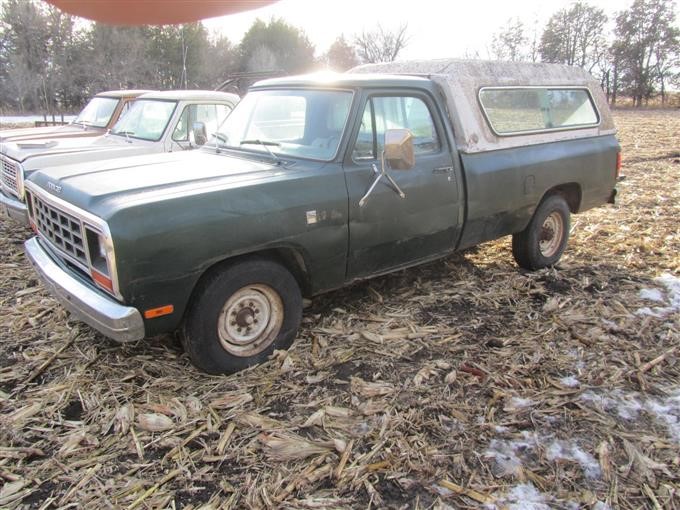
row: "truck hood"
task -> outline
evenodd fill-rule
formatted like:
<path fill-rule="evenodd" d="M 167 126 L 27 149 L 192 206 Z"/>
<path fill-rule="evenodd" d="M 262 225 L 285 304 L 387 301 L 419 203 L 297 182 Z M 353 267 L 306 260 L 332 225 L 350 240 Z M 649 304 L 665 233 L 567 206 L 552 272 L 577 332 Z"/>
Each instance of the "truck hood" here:
<path fill-rule="evenodd" d="M 97 159 L 109 159 L 147 153 L 162 150 L 162 144 L 135 139 L 126 140 L 123 136 L 105 135 L 93 138 L 29 139 L 0 144 L 0 152 L 4 155 L 21 163 L 25 171 L 29 171 L 43 167 L 90 161 Z"/>
<path fill-rule="evenodd" d="M 65 125 L 33 128 L 19 128 L 0 131 L 0 142 L 5 142 L 27 140 L 47 139 L 73 137 L 88 137 L 99 136 L 105 133 L 106 129 L 89 126 L 83 126 L 79 124 L 69 124 Z"/>
<path fill-rule="evenodd" d="M 75 165 L 52 167 L 34 172 L 29 180 L 42 188 L 46 192 L 107 220 L 120 208 L 181 196 L 204 193 L 220 189 L 235 188 L 285 176 L 296 172 L 292 165 L 280 166 L 264 161 L 201 150 L 197 151 L 159 154 L 97 162 L 86 165 Z"/>

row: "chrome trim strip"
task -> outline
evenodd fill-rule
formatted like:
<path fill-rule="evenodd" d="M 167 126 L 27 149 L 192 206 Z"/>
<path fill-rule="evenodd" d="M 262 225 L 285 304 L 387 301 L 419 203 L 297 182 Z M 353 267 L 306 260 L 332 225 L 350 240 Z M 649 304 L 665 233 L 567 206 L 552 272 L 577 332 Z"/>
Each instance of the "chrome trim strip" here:
<path fill-rule="evenodd" d="M 25 251 L 28 258 L 47 288 L 63 306 L 79 319 L 96 329 L 106 336 L 120 342 L 127 342 L 141 340 L 145 335 L 144 323 L 141 314 L 136 308 L 124 306 L 103 295 L 75 278 L 53 261 L 48 252 L 41 244 L 38 238 L 34 237 L 25 242 Z"/>
<path fill-rule="evenodd" d="M 42 200 L 57 208 L 61 208 L 65 212 L 74 216 L 81 220 L 94 230 L 98 230 L 104 237 L 106 241 L 105 246 L 110 273 L 108 276 L 112 279 L 114 297 L 121 301 L 123 300 L 119 287 L 116 261 L 114 247 L 110 231 L 106 221 L 55 196 L 47 193 L 44 189 L 32 182 L 28 181 L 24 184 L 27 191 L 38 196 Z M 89 250 L 85 250 L 89 261 L 90 259 Z M 57 253 L 63 253 L 59 250 L 56 250 Z M 90 271 L 89 267 L 86 271 Z"/>
<path fill-rule="evenodd" d="M 546 85 L 542 86 L 490 86 L 482 87 L 478 90 L 477 97 L 479 105 L 487 124 L 495 136 L 502 137 L 517 136 L 535 134 L 539 134 L 597 127 L 601 124 L 602 117 L 589 89 L 585 86 L 575 86 Z M 582 90 L 586 92 L 591 105 L 597 117 L 597 122 L 589 124 L 580 124 L 554 128 L 548 128 L 533 130 L 529 130 L 505 132 L 498 132 L 494 127 L 483 103 L 481 97 L 481 93 L 486 90 L 522 90 L 525 89 L 564 90 Z"/>
<path fill-rule="evenodd" d="M 4 207 L 9 217 L 25 226 L 29 226 L 27 207 L 25 203 L 14 198 L 6 195 L 0 192 L 0 205 Z"/>

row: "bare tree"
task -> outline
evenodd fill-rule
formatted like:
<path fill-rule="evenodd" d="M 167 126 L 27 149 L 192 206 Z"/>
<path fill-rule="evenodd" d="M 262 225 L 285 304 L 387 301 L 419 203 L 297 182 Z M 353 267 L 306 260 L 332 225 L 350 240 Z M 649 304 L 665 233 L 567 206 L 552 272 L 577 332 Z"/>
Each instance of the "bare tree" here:
<path fill-rule="evenodd" d="M 601 48 L 606 46 L 604 38 L 604 27 L 607 21 L 607 17 L 603 10 L 580 1 L 567 8 L 559 10 L 551 16 L 542 35 L 540 45 L 540 53 L 543 61 L 579 66 L 591 72 L 598 62 L 598 57 L 601 53 Z"/>
<path fill-rule="evenodd" d="M 491 47 L 492 58 L 499 60 L 514 61 L 530 60 L 530 50 L 528 47 L 529 40 L 527 36 L 525 27 L 522 21 L 518 18 L 510 18 L 504 26 L 499 29 L 493 36 Z"/>
<path fill-rule="evenodd" d="M 540 49 L 539 24 L 538 19 L 535 18 L 533 22 L 533 26 L 530 39 L 529 38 L 528 53 L 528 60 L 534 63 L 540 61 Z"/>
<path fill-rule="evenodd" d="M 665 96 L 665 87 L 680 52 L 680 31 L 675 24 L 675 6 L 673 0 L 634 0 L 630 9 L 619 13 L 616 19 L 616 39 L 612 47 L 612 53 L 620 68 L 619 78 L 624 89 L 632 95 L 635 106 L 640 106 L 654 94 L 656 85 L 659 85 Z"/>
<path fill-rule="evenodd" d="M 379 23 L 376 29 L 369 31 L 364 31 L 354 37 L 354 44 L 358 57 L 362 63 L 367 63 L 390 62 L 395 60 L 399 54 L 406 46 L 408 42 L 407 31 L 407 24 L 402 24 L 394 31 L 385 30 Z"/>

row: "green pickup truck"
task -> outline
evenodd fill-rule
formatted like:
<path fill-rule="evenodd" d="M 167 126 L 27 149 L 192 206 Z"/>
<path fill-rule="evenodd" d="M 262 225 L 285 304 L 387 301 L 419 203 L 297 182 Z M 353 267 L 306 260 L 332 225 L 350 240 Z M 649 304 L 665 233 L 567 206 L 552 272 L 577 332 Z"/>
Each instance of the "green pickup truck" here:
<path fill-rule="evenodd" d="M 48 168 L 33 173 L 26 183 L 29 220 L 37 236 L 26 242 L 26 254 L 46 284 L 66 308 L 105 335 L 124 342 L 181 329 L 185 349 L 195 365 L 211 373 L 230 373 L 264 360 L 275 350 L 290 346 L 301 322 L 302 299 L 361 280 L 411 266 L 493 239 L 512 234 L 513 253 L 520 267 L 536 269 L 556 264 L 566 247 L 571 215 L 614 200 L 620 156 L 614 126 L 599 84 L 581 69 L 559 65 L 443 60 L 361 67 L 345 74 L 300 76 L 257 82 L 203 149 L 189 153 L 175 153 Z"/>

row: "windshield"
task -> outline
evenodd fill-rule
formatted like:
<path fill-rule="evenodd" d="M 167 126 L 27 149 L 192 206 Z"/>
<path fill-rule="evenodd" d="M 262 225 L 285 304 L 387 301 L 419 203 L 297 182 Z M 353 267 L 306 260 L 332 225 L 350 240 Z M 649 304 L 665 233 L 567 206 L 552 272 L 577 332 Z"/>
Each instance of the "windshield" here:
<path fill-rule="evenodd" d="M 151 141 L 158 141 L 162 136 L 168 124 L 176 105 L 176 101 L 167 101 L 147 99 L 139 99 L 134 101 L 128 110 L 118 121 L 112 129 L 111 133 L 117 135 L 136 138 Z"/>
<path fill-rule="evenodd" d="M 98 127 L 106 127 L 108 124 L 120 99 L 104 97 L 95 97 L 90 101 L 80 113 L 75 120 L 74 123 Z"/>
<path fill-rule="evenodd" d="M 328 161 L 334 158 L 347 120 L 352 99 L 352 93 L 348 91 L 324 90 L 266 90 L 250 92 L 235 108 L 211 140 L 211 146 L 235 148 L 267 153 Z"/>

